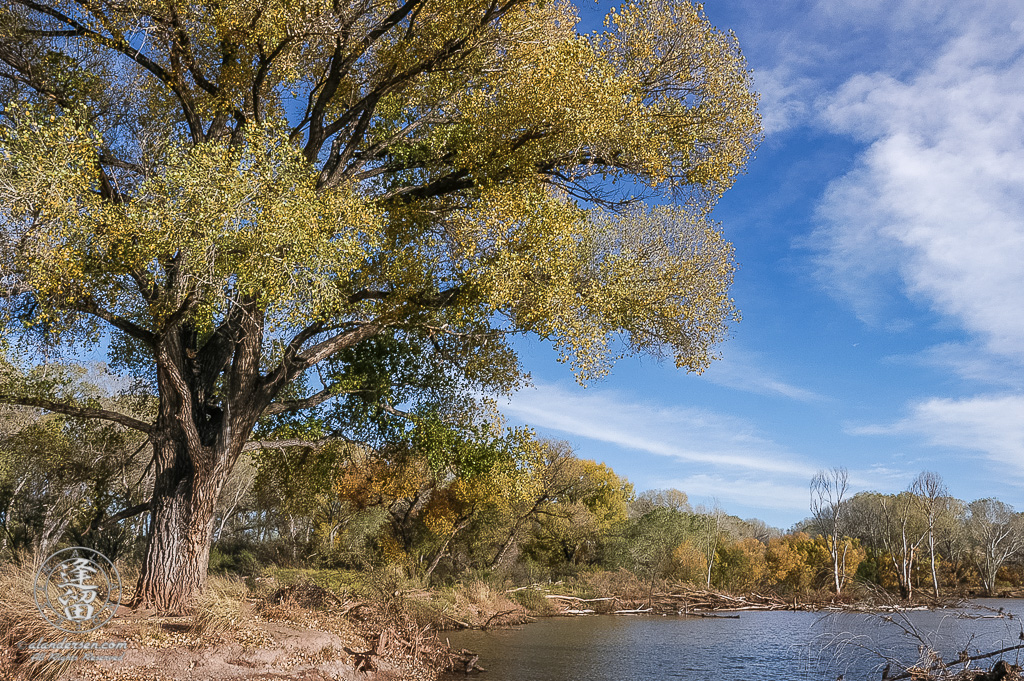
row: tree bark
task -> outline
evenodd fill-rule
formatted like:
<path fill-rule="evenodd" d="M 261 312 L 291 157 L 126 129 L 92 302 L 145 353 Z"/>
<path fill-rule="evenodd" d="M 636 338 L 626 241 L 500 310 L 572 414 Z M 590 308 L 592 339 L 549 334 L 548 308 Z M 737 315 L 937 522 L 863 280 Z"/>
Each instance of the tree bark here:
<path fill-rule="evenodd" d="M 149 540 L 133 605 L 152 606 L 161 611 L 182 612 L 205 588 L 212 537 L 215 506 L 225 474 L 215 474 L 213 470 L 195 470 L 185 448 L 169 443 L 159 446 L 157 471 L 153 494 Z"/>
<path fill-rule="evenodd" d="M 515 541 L 518 527 L 517 527 L 510 531 L 506 540 L 489 564 L 489 568 L 493 570 L 499 565 L 511 548 Z"/>
<path fill-rule="evenodd" d="M 838 548 L 833 545 L 831 549 L 833 564 L 833 572 L 835 592 L 837 596 L 841 594 L 842 587 L 843 585 L 840 576 L 841 573 Z M 826 537 L 826 543 L 828 543 L 829 538 Z M 845 552 L 844 554 L 844 563 L 845 561 Z"/>

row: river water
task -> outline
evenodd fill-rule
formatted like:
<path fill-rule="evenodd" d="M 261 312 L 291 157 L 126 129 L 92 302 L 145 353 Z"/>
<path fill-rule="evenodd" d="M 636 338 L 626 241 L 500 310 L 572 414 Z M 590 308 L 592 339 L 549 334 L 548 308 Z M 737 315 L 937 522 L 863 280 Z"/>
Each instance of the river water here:
<path fill-rule="evenodd" d="M 880 679 L 888 659 L 911 663 L 918 659 L 923 642 L 941 653 L 945 661 L 955 660 L 958 652 L 967 649 L 973 654 L 1024 643 L 1021 619 L 996 616 L 999 608 L 1024 616 L 1024 600 L 986 599 L 972 602 L 971 608 L 885 614 L 790 612 L 741 612 L 739 619 L 650 616 L 593 616 L 543 619 L 516 629 L 446 632 L 452 646 L 468 648 L 480 655 L 479 664 L 487 669 L 481 681 L 631 681 L 639 679 L 679 679 L 687 681 L 833 680 Z M 997 657 L 972 664 L 989 668 Z M 1017 651 L 1002 656 L 1010 662 L 1018 662 Z M 1019 660 L 1024 662 L 1024 651 L 1020 651 Z"/>

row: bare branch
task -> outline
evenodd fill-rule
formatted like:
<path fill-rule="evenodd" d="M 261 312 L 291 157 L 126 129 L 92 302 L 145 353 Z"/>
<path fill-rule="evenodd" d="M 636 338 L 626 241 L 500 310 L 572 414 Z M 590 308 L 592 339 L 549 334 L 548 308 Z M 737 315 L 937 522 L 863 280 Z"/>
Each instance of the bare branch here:
<path fill-rule="evenodd" d="M 283 401 L 271 403 L 263 412 L 263 416 L 269 416 L 292 412 L 312 408 L 318 406 L 329 399 L 339 395 L 360 393 L 364 391 L 358 390 L 337 390 L 330 387 L 328 387 L 304 399 Z"/>
<path fill-rule="evenodd" d="M 314 365 L 333 355 L 341 350 L 355 345 L 365 339 L 374 336 L 384 328 L 381 324 L 367 323 L 352 330 L 341 333 L 313 346 L 305 352 L 298 355 L 296 364 L 298 368 L 304 369 Z"/>
<path fill-rule="evenodd" d="M 22 396 L 6 393 L 0 393 L 0 403 L 40 408 L 52 412 L 79 418 L 99 419 L 114 422 L 149 435 L 154 434 L 156 429 L 153 425 L 115 411 L 92 407 L 84 407 L 72 404 L 28 396 Z"/>
<path fill-rule="evenodd" d="M 298 447 L 318 449 L 335 442 L 344 442 L 354 444 L 362 444 L 340 435 L 333 435 L 316 440 L 293 439 L 269 441 L 259 440 L 251 440 L 244 446 L 242 451 L 250 451 L 258 449 L 282 449 Z"/>
<path fill-rule="evenodd" d="M 105 530 L 121 520 L 136 516 L 151 509 L 151 502 L 148 501 L 143 503 L 130 507 L 93 526 L 92 524 L 87 528 L 83 534 L 88 535 L 97 530 Z"/>
<path fill-rule="evenodd" d="M 155 346 L 157 339 L 156 335 L 133 322 L 120 316 L 114 314 L 102 308 L 91 298 L 80 300 L 78 306 L 79 310 L 102 319 L 132 337 L 142 341 L 151 347 Z"/>

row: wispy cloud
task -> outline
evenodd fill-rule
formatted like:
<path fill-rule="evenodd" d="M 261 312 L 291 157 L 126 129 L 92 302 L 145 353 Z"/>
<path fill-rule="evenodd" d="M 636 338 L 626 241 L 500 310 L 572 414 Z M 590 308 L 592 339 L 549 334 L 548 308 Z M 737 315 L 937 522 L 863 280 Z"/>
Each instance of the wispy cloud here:
<path fill-rule="evenodd" d="M 521 391 L 502 410 L 528 424 L 699 465 L 705 468 L 764 473 L 809 479 L 816 469 L 758 433 L 750 423 L 736 417 L 695 408 L 677 406 L 669 407 L 633 401 L 611 390 L 571 391 L 556 385 L 539 383 L 535 388 Z"/>
<path fill-rule="evenodd" d="M 810 497 L 809 484 L 783 483 L 762 478 L 726 476 L 700 473 L 680 478 L 664 480 L 662 486 L 690 491 L 692 502 L 703 500 L 717 499 L 729 513 L 730 507 L 740 506 L 807 513 Z"/>
<path fill-rule="evenodd" d="M 817 87 L 814 79 L 795 73 L 793 65 L 784 63 L 770 68 L 759 69 L 754 72 L 754 80 L 755 88 L 760 95 L 759 110 L 762 116 L 762 126 L 767 135 L 782 132 L 803 123 L 810 117 L 812 100 Z"/>
<path fill-rule="evenodd" d="M 776 0 L 771 3 L 743 3 L 735 28 L 753 68 L 755 86 L 761 94 L 760 108 L 766 133 L 770 136 L 797 126 L 815 123 L 815 101 L 837 87 L 851 68 L 866 72 L 886 72 L 898 77 L 915 72 L 921 64 L 931 63 L 949 36 L 974 23 L 1005 25 L 1012 23 L 1015 0 L 982 0 L 972 3 L 946 3 L 926 0 Z M 784 25 L 778 22 L 780 16 L 786 16 Z"/>
<path fill-rule="evenodd" d="M 827 400 L 828 398 L 813 391 L 784 381 L 776 376 L 768 369 L 764 368 L 765 360 L 761 354 L 746 351 L 736 346 L 729 346 L 725 351 L 724 359 L 713 363 L 701 377 L 722 386 L 763 395 L 780 396 L 799 401 L 812 402 Z"/>
<path fill-rule="evenodd" d="M 959 399 L 933 398 L 912 405 L 906 417 L 891 424 L 864 426 L 849 429 L 852 433 L 863 435 L 887 435 L 900 434 L 918 436 L 930 445 L 946 448 L 954 448 L 978 452 L 1000 467 L 1001 472 L 1019 480 L 1024 478 L 1024 394 L 996 394 Z"/>
<path fill-rule="evenodd" d="M 1022 358 L 1017 356 L 998 355 L 989 353 L 983 345 L 975 343 L 944 343 L 933 346 L 920 353 L 910 356 L 892 356 L 888 360 L 895 363 L 912 363 L 937 368 L 955 375 L 965 380 L 1002 388 L 1024 389 L 1024 371 L 1022 371 Z"/>
<path fill-rule="evenodd" d="M 1024 6 L 1016 8 L 1016 21 L 1007 21 L 1007 8 L 995 3 L 999 11 L 981 12 L 952 39 L 937 58 L 912 77 L 898 79 L 884 73 L 858 74 L 823 102 L 822 118 L 834 131 L 851 134 L 869 143 L 854 170 L 832 184 L 820 207 L 820 227 L 815 235 L 823 279 L 867 316 L 895 274 L 907 295 L 923 302 L 980 339 L 988 353 L 1018 357 L 1024 354 L 1024 177 L 1024 138 L 1020 133 L 1024 112 Z"/>
<path fill-rule="evenodd" d="M 631 398 L 613 390 L 571 388 L 540 382 L 533 388 L 520 391 L 500 409 L 513 419 L 541 429 L 664 458 L 666 462 L 639 461 L 616 471 L 637 483 L 639 489 L 675 487 L 688 493 L 696 501 L 718 499 L 728 511 L 740 506 L 760 515 L 759 509 L 776 512 L 761 516 L 778 523 L 805 514 L 809 498 L 809 481 L 816 471 L 835 464 L 810 460 L 763 435 L 750 421 L 727 414 L 693 407 L 667 406 Z M 890 492 L 904 488 L 912 476 L 895 465 L 849 468 L 853 491 L 868 489 Z M 579 454 L 589 456 L 584 447 Z"/>

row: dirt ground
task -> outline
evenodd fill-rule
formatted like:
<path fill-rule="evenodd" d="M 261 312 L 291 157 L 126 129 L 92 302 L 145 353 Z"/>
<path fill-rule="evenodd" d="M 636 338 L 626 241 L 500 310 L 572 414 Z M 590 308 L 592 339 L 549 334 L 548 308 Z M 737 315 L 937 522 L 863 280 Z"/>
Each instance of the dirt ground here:
<path fill-rule="evenodd" d="M 198 633 L 186 623 L 189 618 L 158 617 L 153 612 L 122 609 L 102 630 L 97 640 L 126 642 L 127 648 L 122 651 L 94 651 L 98 655 L 123 655 L 121 660 L 106 662 L 80 661 L 69 663 L 60 678 L 70 681 L 305 681 L 432 681 L 438 677 L 437 669 L 426 662 L 400 638 L 400 645 L 386 640 L 386 634 L 371 642 L 358 624 L 347 618 L 311 611 L 293 614 L 288 620 L 272 621 L 251 611 L 241 622 L 223 623 L 223 630 Z"/>

